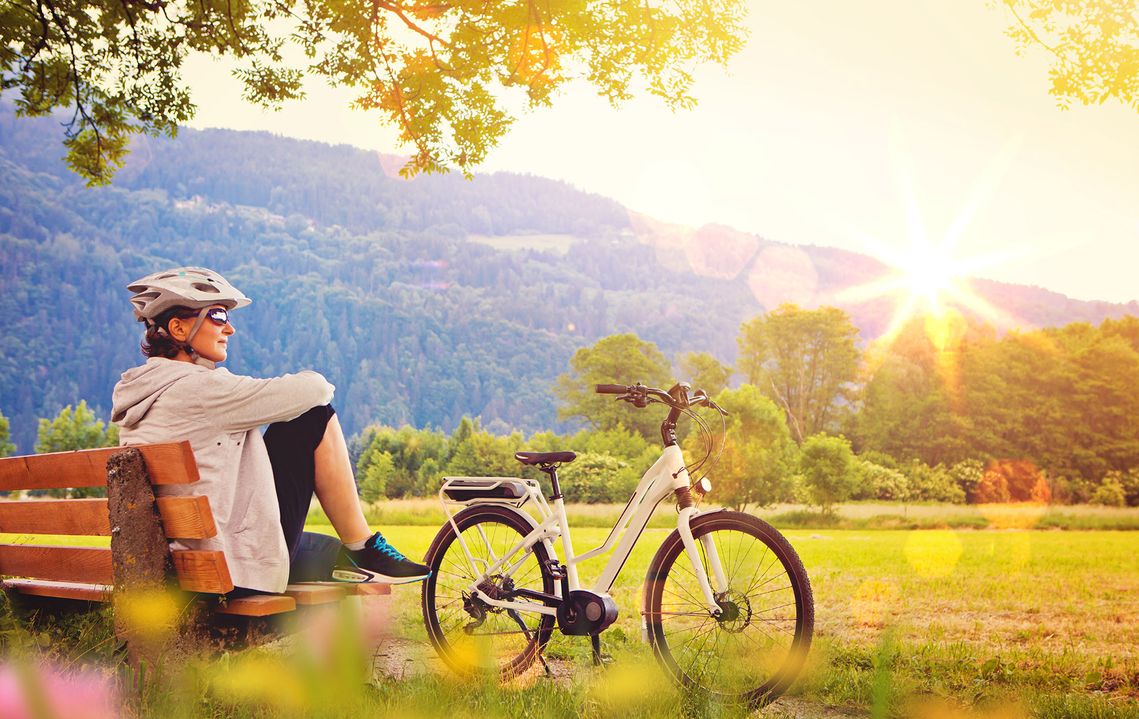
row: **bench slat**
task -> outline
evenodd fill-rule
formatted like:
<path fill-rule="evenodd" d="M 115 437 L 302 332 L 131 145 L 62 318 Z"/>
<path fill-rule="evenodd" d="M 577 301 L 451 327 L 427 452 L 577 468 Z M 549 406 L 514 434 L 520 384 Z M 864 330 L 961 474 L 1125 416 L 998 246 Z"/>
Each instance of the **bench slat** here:
<path fill-rule="evenodd" d="M 104 448 L 5 458 L 0 459 L 0 491 L 106 486 L 106 464 L 109 457 L 122 447 Z M 139 446 L 153 484 L 160 485 L 192 483 L 198 481 L 199 477 L 189 442 L 183 442 Z"/>
<path fill-rule="evenodd" d="M 27 595 L 99 602 L 107 602 L 111 600 L 113 588 L 108 585 L 21 579 L 8 579 L 0 583 L 1 588 Z M 223 606 L 216 607 L 214 611 L 223 614 L 246 616 L 266 616 L 295 610 L 296 602 L 290 597 L 282 595 L 265 595 L 230 600 Z"/>
<path fill-rule="evenodd" d="M 0 575 L 58 581 L 112 585 L 114 581 L 110 548 L 0 544 Z M 174 567 L 181 587 L 187 591 L 218 594 L 229 592 L 234 588 L 223 553 L 216 551 L 177 550 L 172 553 Z"/>
<path fill-rule="evenodd" d="M 6 589 L 29 595 L 101 602 L 110 601 L 113 589 L 110 585 L 19 579 L 8 579 L 0 583 Z"/>
<path fill-rule="evenodd" d="M 287 612 L 296 610 L 297 603 L 292 597 L 281 595 L 260 595 L 227 600 L 224 606 L 217 606 L 214 611 L 221 614 L 258 617 Z"/>
<path fill-rule="evenodd" d="M 108 500 L 104 498 L 53 500 L 0 501 L 0 533 L 22 533 L 26 534 L 110 536 Z M 196 539 L 214 537 L 217 532 L 207 497 L 203 496 L 158 498 L 157 503 L 167 537 L 173 539 Z"/>
<path fill-rule="evenodd" d="M 188 591 L 217 594 L 223 594 L 233 590 L 234 587 L 223 552 L 217 551 L 177 550 L 172 552 L 173 563 L 182 589 Z"/>
<path fill-rule="evenodd" d="M 84 547 L 0 544 L 0 575 L 95 584 L 113 584 L 113 573 L 110 549 Z"/>
<path fill-rule="evenodd" d="M 286 587 L 285 594 L 295 599 L 298 605 L 311 605 L 335 602 L 344 598 L 348 593 L 342 585 L 326 584 L 309 584 L 291 584 Z"/>

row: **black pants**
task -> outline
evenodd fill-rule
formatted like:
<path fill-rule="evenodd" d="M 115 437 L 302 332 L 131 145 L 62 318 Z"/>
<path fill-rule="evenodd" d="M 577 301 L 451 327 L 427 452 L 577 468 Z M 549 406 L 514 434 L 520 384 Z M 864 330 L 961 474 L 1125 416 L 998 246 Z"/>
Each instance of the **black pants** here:
<path fill-rule="evenodd" d="M 314 452 L 322 440 L 328 424 L 335 412 L 331 404 L 312 408 L 293 420 L 271 424 L 263 435 L 273 471 L 283 533 L 290 557 L 290 582 L 328 580 L 341 546 L 339 539 L 325 535 L 304 532 L 303 528 L 315 489 L 315 469 Z"/>

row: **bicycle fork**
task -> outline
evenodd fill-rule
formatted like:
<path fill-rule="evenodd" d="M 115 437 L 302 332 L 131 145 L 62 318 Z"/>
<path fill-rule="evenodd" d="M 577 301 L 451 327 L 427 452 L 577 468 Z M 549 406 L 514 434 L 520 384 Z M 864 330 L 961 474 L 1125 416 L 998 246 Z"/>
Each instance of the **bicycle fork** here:
<path fill-rule="evenodd" d="M 699 510 L 695 507 L 685 507 L 679 511 L 678 529 L 685 551 L 690 561 L 708 609 L 711 615 L 718 616 L 722 611 L 715 594 L 723 594 L 729 589 L 727 580 L 714 543 L 711 534 L 706 534 L 699 539 L 704 551 L 704 559 L 701 558 L 700 549 L 692 533 L 690 524 L 692 517 L 698 514 Z M 709 570 L 713 580 L 709 581 Z M 715 583 L 714 589 L 711 582 Z"/>

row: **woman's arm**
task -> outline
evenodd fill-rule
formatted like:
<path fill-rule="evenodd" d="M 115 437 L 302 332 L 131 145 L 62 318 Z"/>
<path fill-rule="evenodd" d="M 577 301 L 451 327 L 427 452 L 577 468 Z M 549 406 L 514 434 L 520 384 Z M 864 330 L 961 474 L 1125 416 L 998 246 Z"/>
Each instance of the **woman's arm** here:
<path fill-rule="evenodd" d="M 219 429 L 230 431 L 246 430 L 274 422 L 291 420 L 313 407 L 330 403 L 335 388 L 318 372 L 307 370 L 274 378 L 261 379 L 233 374 L 222 368 L 195 375 L 193 402 L 196 408 L 206 417 L 207 421 L 216 423 Z"/>

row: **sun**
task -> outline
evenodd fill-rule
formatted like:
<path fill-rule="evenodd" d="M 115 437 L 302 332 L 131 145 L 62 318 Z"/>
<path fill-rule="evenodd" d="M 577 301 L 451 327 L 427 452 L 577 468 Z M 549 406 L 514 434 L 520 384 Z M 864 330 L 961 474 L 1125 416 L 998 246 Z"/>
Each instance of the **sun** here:
<path fill-rule="evenodd" d="M 885 263 L 890 270 L 879 279 L 841 291 L 834 297 L 839 303 L 856 304 L 885 298 L 895 301 L 895 309 L 882 339 L 891 340 L 912 320 L 924 318 L 930 338 L 941 350 L 950 318 L 946 315 L 966 312 L 998 326 L 1014 326 L 1014 319 L 973 291 L 972 279 L 979 274 L 1012 261 L 1018 253 L 1008 251 L 982 256 L 965 256 L 958 247 L 972 219 L 994 192 L 999 178 L 1007 168 L 1015 149 L 1015 142 L 999 152 L 965 192 L 965 201 L 948 228 L 941 235 L 932 236 L 924 223 L 904 144 L 898 141 L 891 146 L 895 183 L 904 208 L 906 224 L 905 247 L 889 246 L 875 238 L 855 233 L 857 239 L 867 252 Z"/>
<path fill-rule="evenodd" d="M 908 286 L 911 304 L 924 304 L 926 309 L 935 315 L 940 315 L 943 310 L 943 296 L 951 293 L 955 294 L 960 291 L 956 285 L 961 278 L 959 272 L 948 256 L 938 248 L 916 246 L 911 248 L 909 256 L 900 264 L 904 283 Z"/>

